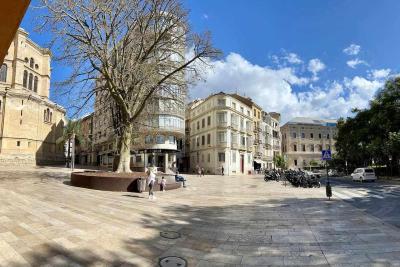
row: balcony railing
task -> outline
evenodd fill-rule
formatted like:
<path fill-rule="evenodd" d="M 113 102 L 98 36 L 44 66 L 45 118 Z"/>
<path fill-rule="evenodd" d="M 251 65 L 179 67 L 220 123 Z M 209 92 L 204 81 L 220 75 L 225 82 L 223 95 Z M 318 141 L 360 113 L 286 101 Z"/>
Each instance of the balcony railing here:
<path fill-rule="evenodd" d="M 231 143 L 231 148 L 234 149 L 238 149 L 239 145 L 236 143 Z"/>
<path fill-rule="evenodd" d="M 232 124 L 231 122 L 231 127 L 235 130 L 239 130 L 239 125 L 238 124 L 233 122 Z"/>
<path fill-rule="evenodd" d="M 221 122 L 217 121 L 217 127 L 227 127 L 228 125 L 228 123 L 226 122 Z"/>
<path fill-rule="evenodd" d="M 216 146 L 219 147 L 227 147 L 228 145 L 228 143 L 223 141 L 217 141 Z"/>

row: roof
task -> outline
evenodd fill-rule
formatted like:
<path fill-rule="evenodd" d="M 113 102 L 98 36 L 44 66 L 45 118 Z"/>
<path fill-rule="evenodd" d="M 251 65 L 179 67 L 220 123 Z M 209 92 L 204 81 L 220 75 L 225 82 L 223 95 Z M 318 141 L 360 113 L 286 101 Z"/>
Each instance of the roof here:
<path fill-rule="evenodd" d="M 320 119 L 316 118 L 300 117 L 295 117 L 287 122 L 285 125 L 294 125 L 305 124 L 312 125 L 331 126 L 336 126 L 337 122 L 337 120 L 335 119 Z"/>

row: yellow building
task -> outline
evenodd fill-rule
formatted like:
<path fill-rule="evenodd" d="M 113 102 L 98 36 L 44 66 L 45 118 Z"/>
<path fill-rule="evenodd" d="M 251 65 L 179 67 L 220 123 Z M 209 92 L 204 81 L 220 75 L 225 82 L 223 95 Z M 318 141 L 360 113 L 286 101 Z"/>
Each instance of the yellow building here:
<path fill-rule="evenodd" d="M 65 109 L 49 100 L 50 80 L 50 62 L 51 54 L 49 50 L 40 47 L 28 38 L 28 33 L 19 28 L 12 42 L 5 57 L 4 62 L 0 68 L 0 163 L 33 164 L 40 164 L 60 162 L 64 161 L 64 148 L 60 138 L 63 133 Z"/>

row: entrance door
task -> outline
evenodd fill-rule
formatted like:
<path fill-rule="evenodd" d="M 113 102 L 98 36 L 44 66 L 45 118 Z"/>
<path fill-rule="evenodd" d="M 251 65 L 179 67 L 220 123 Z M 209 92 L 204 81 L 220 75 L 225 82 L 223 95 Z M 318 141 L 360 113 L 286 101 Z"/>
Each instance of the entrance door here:
<path fill-rule="evenodd" d="M 241 173 L 244 173 L 244 155 L 240 155 L 240 169 Z"/>

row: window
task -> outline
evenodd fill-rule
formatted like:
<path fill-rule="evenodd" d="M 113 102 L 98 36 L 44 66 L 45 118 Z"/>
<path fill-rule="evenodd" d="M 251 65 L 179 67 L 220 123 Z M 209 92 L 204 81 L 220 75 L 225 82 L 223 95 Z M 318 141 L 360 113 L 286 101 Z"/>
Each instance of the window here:
<path fill-rule="evenodd" d="M 200 128 L 200 121 L 197 121 L 197 130 L 201 129 Z"/>
<path fill-rule="evenodd" d="M 236 109 L 236 103 L 234 102 L 232 102 L 232 107 L 235 111 Z"/>
<path fill-rule="evenodd" d="M 225 162 L 225 153 L 218 153 L 218 158 L 219 162 Z"/>
<path fill-rule="evenodd" d="M 202 144 L 203 147 L 205 144 L 205 138 L 204 134 L 201 138 L 202 140 L 201 144 Z"/>
<path fill-rule="evenodd" d="M 329 133 L 328 135 L 327 133 L 327 139 L 331 138 L 330 137 Z"/>
<path fill-rule="evenodd" d="M 196 144 L 198 148 L 200 144 L 199 141 L 199 137 L 196 137 Z"/>
<path fill-rule="evenodd" d="M 38 84 L 38 78 L 39 77 L 35 76 L 34 81 L 34 89 L 33 87 L 34 92 L 37 92 Z"/>
<path fill-rule="evenodd" d="M 225 112 L 221 112 L 217 113 L 217 123 L 220 124 L 225 124 L 227 121 L 227 113 Z"/>
<path fill-rule="evenodd" d="M 241 145 L 244 146 L 246 145 L 246 139 L 243 135 L 241 138 Z"/>
<path fill-rule="evenodd" d="M 19 147 L 21 143 L 20 141 L 17 141 L 17 146 Z"/>
<path fill-rule="evenodd" d="M 310 133 L 310 138 L 313 139 L 313 133 Z"/>
<path fill-rule="evenodd" d="M 231 143 L 233 144 L 237 144 L 237 135 L 236 134 L 231 132 Z"/>
<path fill-rule="evenodd" d="M 297 160 L 294 160 L 294 165 L 297 166 Z"/>
<path fill-rule="evenodd" d="M 206 127 L 205 126 L 205 119 L 203 117 L 202 122 L 202 128 Z"/>
<path fill-rule="evenodd" d="M 152 144 L 153 142 L 153 137 L 149 135 L 150 136 L 146 136 L 145 139 L 145 144 Z"/>
<path fill-rule="evenodd" d="M 156 143 L 159 144 L 164 144 L 165 142 L 165 137 L 162 135 L 157 135 L 156 138 Z"/>
<path fill-rule="evenodd" d="M 226 106 L 226 99 L 218 99 L 218 103 L 217 101 L 218 106 Z"/>
<path fill-rule="evenodd" d="M 207 144 L 210 145 L 211 139 L 211 134 L 207 134 Z"/>
<path fill-rule="evenodd" d="M 251 114 L 249 110 L 248 111 L 247 109 L 247 114 L 250 118 Z"/>
<path fill-rule="evenodd" d="M 305 133 L 301 133 L 301 136 L 304 140 L 305 136 Z"/>
<path fill-rule="evenodd" d="M 0 82 L 6 82 L 7 76 L 7 65 L 5 64 L 3 64 L 0 69 Z"/>
<path fill-rule="evenodd" d="M 207 119 L 207 125 L 210 126 L 211 124 L 211 116 L 208 116 Z"/>
<path fill-rule="evenodd" d="M 175 144 L 175 140 L 176 140 L 174 136 L 168 136 L 169 144 Z"/>
<path fill-rule="evenodd" d="M 232 154 L 232 163 L 236 163 L 236 154 L 234 151 Z"/>
<path fill-rule="evenodd" d="M 139 155 L 137 155 L 136 158 L 136 163 L 138 163 L 142 162 L 142 157 Z"/>
<path fill-rule="evenodd" d="M 211 158 L 211 156 L 208 152 L 207 159 L 207 161 L 210 162 Z"/>
<path fill-rule="evenodd" d="M 293 151 L 297 151 L 297 145 L 293 145 Z"/>
<path fill-rule="evenodd" d="M 26 88 L 27 88 L 28 73 L 25 69 L 23 75 L 23 87 Z"/>
<path fill-rule="evenodd" d="M 293 139 L 294 138 L 296 138 L 296 133 L 294 131 L 292 134 Z"/>
<path fill-rule="evenodd" d="M 322 137 L 321 133 L 319 133 L 319 139 L 323 138 Z"/>
<path fill-rule="evenodd" d="M 310 146 L 310 151 L 313 152 L 314 152 L 314 145 L 312 143 Z"/>
<path fill-rule="evenodd" d="M 254 117 L 256 117 L 257 111 L 256 113 L 256 109 L 253 110 Z"/>
<path fill-rule="evenodd" d="M 306 147 L 303 143 L 302 147 L 302 151 L 306 151 Z"/>
<path fill-rule="evenodd" d="M 220 143 L 226 143 L 226 132 L 218 132 L 217 135 L 217 142 Z"/>
<path fill-rule="evenodd" d="M 31 73 L 29 74 L 28 89 L 31 90 L 32 90 L 33 82 L 33 74 Z"/>
<path fill-rule="evenodd" d="M 240 110 L 243 114 L 244 112 L 244 108 L 242 107 L 240 107 Z"/>
<path fill-rule="evenodd" d="M 32 58 L 30 58 L 30 68 L 34 68 L 34 59 Z"/>

